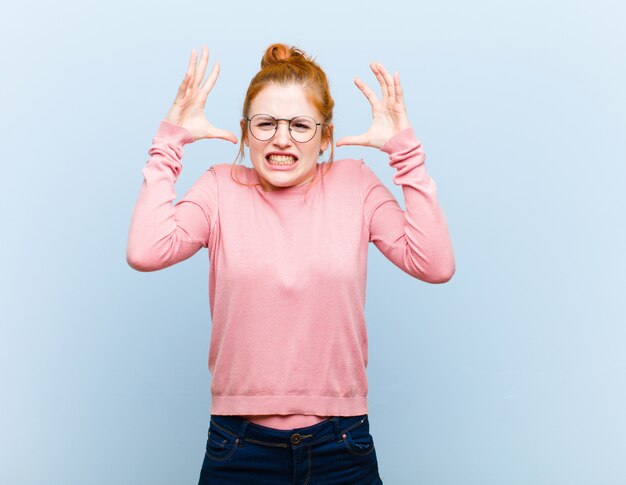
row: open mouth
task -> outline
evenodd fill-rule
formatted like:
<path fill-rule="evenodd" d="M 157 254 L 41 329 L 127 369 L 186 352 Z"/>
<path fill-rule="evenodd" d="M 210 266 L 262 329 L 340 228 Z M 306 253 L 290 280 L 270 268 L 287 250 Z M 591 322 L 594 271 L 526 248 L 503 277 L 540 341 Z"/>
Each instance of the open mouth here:
<path fill-rule="evenodd" d="M 287 166 L 294 165 L 297 161 L 296 157 L 292 156 L 282 155 L 270 155 L 266 157 L 268 164 L 274 166 Z"/>

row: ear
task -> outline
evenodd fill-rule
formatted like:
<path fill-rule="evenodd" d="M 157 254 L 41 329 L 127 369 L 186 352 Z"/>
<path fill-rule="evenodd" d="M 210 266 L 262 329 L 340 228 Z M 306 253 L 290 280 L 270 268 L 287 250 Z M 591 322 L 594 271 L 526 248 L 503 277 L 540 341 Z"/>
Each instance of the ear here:
<path fill-rule="evenodd" d="M 245 145 L 245 146 L 249 147 L 248 132 L 247 134 L 246 125 L 247 121 L 245 119 L 241 119 L 240 122 L 241 131 L 242 135 L 242 139 Z"/>
<path fill-rule="evenodd" d="M 329 123 L 329 124 L 323 127 L 321 149 L 323 151 L 325 151 L 328 147 L 332 138 L 334 127 L 333 123 Z"/>

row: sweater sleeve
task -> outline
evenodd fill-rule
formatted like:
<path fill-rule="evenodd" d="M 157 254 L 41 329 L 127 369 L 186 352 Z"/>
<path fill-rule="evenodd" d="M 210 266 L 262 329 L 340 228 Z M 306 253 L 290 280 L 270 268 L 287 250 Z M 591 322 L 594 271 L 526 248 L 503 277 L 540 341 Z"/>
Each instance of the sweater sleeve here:
<path fill-rule="evenodd" d="M 389 165 L 397 170 L 393 176 L 393 182 L 402 187 L 406 210 L 402 210 L 392 193 L 365 163 L 361 160 L 361 190 L 365 221 L 369 230 L 370 239 L 387 258 L 409 275 L 428 283 L 443 283 L 451 279 L 455 271 L 455 263 L 452 245 L 443 209 L 438 204 L 435 181 L 427 174 L 425 166 L 425 153 L 411 126 L 391 138 L 380 150 L 389 154 Z"/>
<path fill-rule="evenodd" d="M 182 169 L 183 146 L 194 141 L 193 137 L 189 131 L 182 127 L 162 120 L 148 152 L 150 156 L 142 171 L 144 178 L 132 216 L 128 234 L 126 258 L 129 265 L 139 271 L 153 271 L 165 268 L 190 257 L 203 247 L 208 247 L 210 233 L 217 216 L 217 186 L 213 169 L 207 169 L 178 203 L 171 204 L 175 196 L 175 184 Z"/>

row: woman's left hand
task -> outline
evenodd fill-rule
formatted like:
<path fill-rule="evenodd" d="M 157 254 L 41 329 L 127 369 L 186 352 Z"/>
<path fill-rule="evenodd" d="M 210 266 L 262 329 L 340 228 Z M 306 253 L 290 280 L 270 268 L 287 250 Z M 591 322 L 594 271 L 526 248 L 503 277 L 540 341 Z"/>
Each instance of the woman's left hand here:
<path fill-rule="evenodd" d="M 382 100 L 378 98 L 375 92 L 359 79 L 355 78 L 355 83 L 369 101 L 372 107 L 373 120 L 371 125 L 366 133 L 359 135 L 343 137 L 335 143 L 337 147 L 345 145 L 358 145 L 375 147 L 380 149 L 388 140 L 401 131 L 411 127 L 407 114 L 398 72 L 392 77 L 380 63 L 373 62 L 369 65 L 380 83 L 383 96 Z"/>

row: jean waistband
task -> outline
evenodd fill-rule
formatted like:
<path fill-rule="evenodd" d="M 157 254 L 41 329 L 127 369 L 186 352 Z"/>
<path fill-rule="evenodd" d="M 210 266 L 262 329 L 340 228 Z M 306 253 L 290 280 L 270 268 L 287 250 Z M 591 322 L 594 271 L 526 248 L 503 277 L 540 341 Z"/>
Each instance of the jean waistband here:
<path fill-rule="evenodd" d="M 342 434 L 368 422 L 368 414 L 354 416 L 339 416 L 331 417 L 319 423 L 306 427 L 283 430 L 267 427 L 244 419 L 237 416 L 225 415 L 211 415 L 211 424 L 234 437 L 240 445 L 246 441 L 268 446 L 287 447 L 294 447 L 302 445 L 314 445 L 335 438 L 340 439 Z"/>

